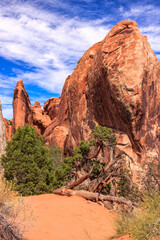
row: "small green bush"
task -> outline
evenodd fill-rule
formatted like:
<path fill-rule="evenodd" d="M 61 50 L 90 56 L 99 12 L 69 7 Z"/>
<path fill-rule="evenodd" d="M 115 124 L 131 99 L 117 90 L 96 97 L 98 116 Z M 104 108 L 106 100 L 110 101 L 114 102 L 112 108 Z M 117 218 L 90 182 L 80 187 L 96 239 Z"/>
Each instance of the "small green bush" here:
<path fill-rule="evenodd" d="M 72 171 L 74 170 L 73 166 L 74 168 L 74 158 L 72 157 L 68 157 L 67 159 L 66 157 L 56 169 L 54 172 L 53 183 L 53 188 L 56 189 L 61 187 L 65 185 L 66 185 L 66 184 L 70 179 L 71 181 Z"/>
<path fill-rule="evenodd" d="M 52 159 L 49 158 L 49 152 L 48 148 L 44 146 L 44 141 L 41 135 L 39 137 L 37 134 L 35 128 L 26 124 L 25 127 L 19 127 L 13 137 L 12 140 L 7 142 L 6 152 L 1 158 L 2 165 L 4 169 L 4 177 L 8 180 L 13 181 L 14 185 L 14 189 L 24 196 L 31 195 L 40 194 L 50 192 L 52 188 L 53 174 L 53 164 Z"/>
<path fill-rule="evenodd" d="M 59 146 L 52 145 L 48 147 L 49 149 L 49 157 L 53 163 L 53 166 L 54 170 L 60 165 L 63 159 L 63 155 L 62 150 Z"/>
<path fill-rule="evenodd" d="M 96 140 L 100 140 L 108 142 L 113 145 L 116 145 L 117 143 L 116 139 L 116 135 L 112 132 L 112 129 L 108 128 L 104 126 L 105 127 L 98 125 L 100 126 L 96 126 L 93 131 L 93 136 L 94 136 Z"/>

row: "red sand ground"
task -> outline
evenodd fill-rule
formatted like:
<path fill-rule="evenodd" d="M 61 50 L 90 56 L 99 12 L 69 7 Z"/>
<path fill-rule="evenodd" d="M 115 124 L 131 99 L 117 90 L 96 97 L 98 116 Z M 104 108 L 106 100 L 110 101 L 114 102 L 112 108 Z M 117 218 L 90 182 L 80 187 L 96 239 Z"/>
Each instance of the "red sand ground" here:
<path fill-rule="evenodd" d="M 27 240 L 106 240 L 111 236 L 115 234 L 114 227 L 114 218 L 115 214 L 101 206 L 97 204 L 76 196 L 72 197 L 68 197 L 51 194 L 44 194 L 46 195 L 35 196 L 31 196 L 24 199 L 29 203 L 29 205 L 33 210 L 33 215 L 36 219 L 33 221 L 33 225 L 30 229 L 26 234 Z M 128 238 L 124 237 L 123 238 L 119 238 L 119 240 L 128 240 Z"/>

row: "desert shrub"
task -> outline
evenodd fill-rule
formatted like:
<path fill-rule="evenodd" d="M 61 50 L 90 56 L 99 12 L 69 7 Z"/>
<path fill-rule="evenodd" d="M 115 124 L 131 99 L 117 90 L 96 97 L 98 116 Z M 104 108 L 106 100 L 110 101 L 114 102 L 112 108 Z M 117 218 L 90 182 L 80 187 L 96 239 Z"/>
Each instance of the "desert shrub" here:
<path fill-rule="evenodd" d="M 112 129 L 98 125 L 99 126 L 96 126 L 93 130 L 93 136 L 94 136 L 96 140 L 101 140 L 107 142 L 108 142 L 113 145 L 116 145 L 117 143 L 116 139 L 116 135 L 112 132 Z"/>
<path fill-rule="evenodd" d="M 119 178 L 117 182 L 117 190 L 118 196 L 127 198 L 128 199 L 134 202 L 135 202 L 139 201 L 141 194 L 138 188 L 137 184 L 133 183 L 132 180 L 132 175 L 129 168 L 127 166 L 124 160 L 120 165 L 119 172 Z"/>
<path fill-rule="evenodd" d="M 117 235 L 119 236 L 130 233 L 131 237 L 131 239 L 136 240 L 149 240 L 154 238 L 155 239 L 160 236 L 160 194 L 154 191 L 150 191 L 149 193 L 145 194 L 144 195 L 142 199 L 141 206 L 139 209 L 132 213 L 122 215 L 122 218 L 117 220 Z"/>
<path fill-rule="evenodd" d="M 61 163 L 63 159 L 63 154 L 62 149 L 58 146 L 52 145 L 48 147 L 49 149 L 49 157 L 53 163 L 53 168 L 56 169 Z"/>
<path fill-rule="evenodd" d="M 117 235 L 121 235 L 129 233 L 131 234 L 131 239 L 136 240 L 153 240 L 160 239 L 160 181 L 159 162 L 157 158 L 158 157 L 148 156 L 146 161 L 144 162 L 143 166 L 145 174 L 141 181 L 143 183 L 141 191 L 138 193 L 140 197 L 141 201 L 139 203 L 139 207 L 133 212 L 129 214 L 123 214 L 121 218 L 117 220 Z"/>
<path fill-rule="evenodd" d="M 143 187 L 145 190 L 146 191 L 152 191 L 152 190 L 160 192 L 160 164 L 159 159 L 155 156 L 150 155 L 146 155 L 147 159 L 148 160 L 143 163 L 143 168 L 145 169 L 146 173 L 142 180 L 143 182 Z"/>
<path fill-rule="evenodd" d="M 88 172 L 94 165 L 94 168 L 92 172 L 92 179 L 97 178 L 105 164 L 102 163 L 97 160 L 96 157 L 91 160 L 89 160 L 89 155 L 91 151 L 91 149 L 94 145 L 98 150 L 99 145 L 102 144 L 100 141 L 104 141 L 110 143 L 108 144 L 115 145 L 116 143 L 116 137 L 113 133 L 112 130 L 106 127 L 98 126 L 96 126 L 93 130 L 92 136 L 94 137 L 94 138 L 88 141 L 86 141 L 82 140 L 77 147 L 73 149 L 73 155 L 70 157 L 64 159 L 55 170 L 54 173 L 53 185 L 54 189 L 58 188 L 62 186 L 66 185 L 67 182 L 71 181 L 74 176 L 74 173 L 79 171 Z"/>
<path fill-rule="evenodd" d="M 18 196 L 17 192 L 13 191 L 12 188 L 12 183 L 9 182 L 4 179 L 2 180 L 0 177 L 0 239 L 5 240 L 11 239 L 14 240 L 21 240 L 23 239 L 23 235 L 26 225 L 27 222 L 25 222 L 24 217 L 24 212 L 26 211 L 26 207 Z"/>
<path fill-rule="evenodd" d="M 71 180 L 72 176 L 73 176 L 72 173 L 74 169 L 74 158 L 72 157 L 67 157 L 69 158 L 65 158 L 61 163 L 55 170 L 54 172 L 53 183 L 53 188 L 56 189 L 65 185 L 66 185 L 67 182 Z"/>
<path fill-rule="evenodd" d="M 44 141 L 41 135 L 39 137 L 37 134 L 35 128 L 26 124 L 25 127 L 19 127 L 16 132 L 12 138 L 12 140 L 7 142 L 6 152 L 1 158 L 2 165 L 4 169 L 4 177 L 8 180 L 13 181 L 14 185 L 14 189 L 24 196 L 30 195 L 39 194 L 50 192 L 52 188 L 53 174 L 53 164 L 52 159 L 49 158 L 49 152 L 48 148 L 44 146 Z"/>

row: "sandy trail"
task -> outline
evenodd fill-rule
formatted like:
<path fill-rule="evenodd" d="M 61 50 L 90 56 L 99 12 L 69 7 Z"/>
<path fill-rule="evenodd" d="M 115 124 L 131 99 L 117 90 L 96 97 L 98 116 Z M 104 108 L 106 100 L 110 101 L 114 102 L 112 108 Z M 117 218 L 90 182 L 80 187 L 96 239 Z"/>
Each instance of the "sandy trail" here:
<path fill-rule="evenodd" d="M 46 194 L 44 195 L 36 196 L 32 196 L 25 198 L 31 208 L 33 208 L 33 216 L 37 219 L 33 221 L 33 225 L 30 229 L 30 231 L 26 233 L 27 240 L 106 240 L 111 236 L 115 234 L 114 227 L 114 218 L 115 214 L 97 204 L 76 196 L 72 197 L 68 197 L 51 194 Z"/>

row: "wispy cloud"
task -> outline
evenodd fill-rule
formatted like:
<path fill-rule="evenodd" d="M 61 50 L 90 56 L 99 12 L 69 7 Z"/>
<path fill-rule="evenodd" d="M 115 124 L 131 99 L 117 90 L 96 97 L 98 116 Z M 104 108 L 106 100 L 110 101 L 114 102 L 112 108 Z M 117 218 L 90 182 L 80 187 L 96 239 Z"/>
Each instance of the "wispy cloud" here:
<path fill-rule="evenodd" d="M 12 103 L 12 98 L 7 96 L 5 96 L 1 94 L 0 93 L 0 97 L 2 105 L 5 104 L 3 105 L 8 105 Z"/>
<path fill-rule="evenodd" d="M 148 40 L 151 45 L 152 49 L 156 52 L 160 52 L 160 16 L 159 11 L 160 13 L 160 7 L 158 7 L 153 4 L 143 4 L 140 3 L 132 5 L 127 9 L 121 6 L 119 9 L 119 11 L 123 17 L 123 18 L 135 20 L 137 22 L 138 22 L 139 27 L 142 34 L 147 35 Z"/>
<path fill-rule="evenodd" d="M 96 42 L 104 38 L 109 28 L 102 26 L 103 20 L 91 21 L 86 22 L 79 19 L 69 19 L 54 13 L 52 14 L 48 12 L 36 9 L 32 6 L 23 4 L 24 5 L 15 6 L 13 11 L 12 6 L 11 10 L 6 6 L 0 10 L 0 55 L 10 60 L 15 61 L 19 60 L 37 68 L 35 72 L 17 74 L 17 77 L 23 78 L 24 80 L 33 81 L 50 91 L 61 91 L 64 81 L 68 74 L 70 74 L 75 66 L 75 61 L 78 60 L 79 56 L 83 54 L 85 50 Z"/>
<path fill-rule="evenodd" d="M 154 6 L 153 4 L 148 5 L 142 4 L 138 3 L 140 4 L 134 4 L 129 10 L 124 12 L 123 15 L 127 18 L 134 17 L 138 18 L 137 17 L 145 18 L 147 16 L 154 17 L 158 16 L 158 17 L 157 21 L 159 18 L 159 8 Z M 148 20 L 150 19 L 146 19 L 146 21 Z"/>
<path fill-rule="evenodd" d="M 27 0 L 1 0 L 0 5 L 0 56 L 16 64 L 12 70 L 13 75 L 4 75 L 0 74 L 0 88 L 4 90 L 0 97 L 3 101 L 8 103 L 4 107 L 5 114 L 10 115 L 8 105 L 12 103 L 11 91 L 13 92 L 17 80 L 22 79 L 26 85 L 35 85 L 49 92 L 60 94 L 66 77 L 71 74 L 77 62 L 84 52 L 95 43 L 103 39 L 114 24 L 124 19 L 131 19 L 137 21 L 140 28 L 141 32 L 147 36 L 152 48 L 157 54 L 158 59 L 160 60 L 160 14 L 159 16 L 160 8 L 152 4 L 133 4 L 129 1 L 127 6 L 121 3 L 125 1 L 102 1 L 103 5 L 100 10 L 100 2 L 93 0 L 87 0 L 77 1 L 75 5 L 72 0 L 68 1 L 56 0 L 33 0 L 35 1 Z M 78 12 L 82 13 L 85 5 L 87 9 L 83 17 L 79 17 Z M 84 4 L 82 8 L 78 7 L 80 2 L 80 6 Z M 93 18 L 95 11 L 97 15 Z M 35 99 L 31 97 L 31 102 Z M 69 10 L 72 15 L 69 15 Z M 27 68 L 24 70 L 24 65 Z M 89 8 L 91 5 L 93 8 Z"/>
<path fill-rule="evenodd" d="M 8 119 L 12 119 L 12 105 L 6 105 L 2 104 L 2 109 L 3 117 L 7 118 Z"/>

